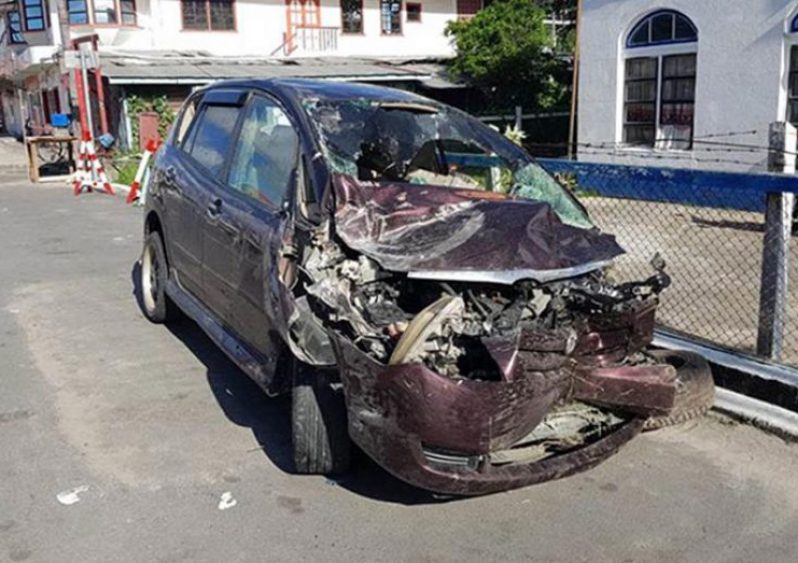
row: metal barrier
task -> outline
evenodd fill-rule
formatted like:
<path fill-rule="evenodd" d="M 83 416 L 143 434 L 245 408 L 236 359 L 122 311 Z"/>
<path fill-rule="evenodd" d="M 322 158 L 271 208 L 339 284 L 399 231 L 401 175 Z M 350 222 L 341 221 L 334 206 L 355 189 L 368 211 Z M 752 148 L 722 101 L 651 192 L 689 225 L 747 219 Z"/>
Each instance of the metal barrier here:
<path fill-rule="evenodd" d="M 798 176 L 782 174 L 748 174 L 590 163 L 540 158 L 540 164 L 573 185 L 578 196 L 600 228 L 615 235 L 628 254 L 618 260 L 613 273 L 620 279 L 640 278 L 650 273 L 649 259 L 658 251 L 665 259 L 674 284 L 664 292 L 658 320 L 661 326 L 696 340 L 798 367 L 798 285 L 788 286 L 788 278 L 798 279 L 798 245 L 791 238 L 793 194 L 798 193 Z"/>

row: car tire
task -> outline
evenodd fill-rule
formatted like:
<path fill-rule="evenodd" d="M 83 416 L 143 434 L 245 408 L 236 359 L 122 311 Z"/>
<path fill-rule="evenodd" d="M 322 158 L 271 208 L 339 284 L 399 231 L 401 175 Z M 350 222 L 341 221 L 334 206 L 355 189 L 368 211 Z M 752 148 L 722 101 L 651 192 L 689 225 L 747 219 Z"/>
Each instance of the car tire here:
<path fill-rule="evenodd" d="M 310 474 L 341 474 L 349 468 L 351 443 L 348 433 L 346 407 L 341 388 L 328 371 L 319 369 L 294 361 L 292 399 L 292 437 L 294 462 L 297 473 Z"/>
<path fill-rule="evenodd" d="M 164 323 L 178 319 L 181 313 L 165 292 L 166 284 L 168 277 L 168 268 L 162 239 L 159 232 L 151 232 L 146 236 L 140 264 L 140 284 L 142 309 L 147 319 L 154 323 Z"/>
<path fill-rule="evenodd" d="M 652 357 L 660 363 L 667 363 L 677 368 L 677 386 L 674 407 L 671 413 L 667 415 L 650 417 L 645 422 L 643 430 L 653 430 L 675 425 L 703 416 L 712 406 L 714 402 L 714 383 L 709 365 L 703 357 L 695 353 L 682 351 L 658 350 L 649 353 Z"/>

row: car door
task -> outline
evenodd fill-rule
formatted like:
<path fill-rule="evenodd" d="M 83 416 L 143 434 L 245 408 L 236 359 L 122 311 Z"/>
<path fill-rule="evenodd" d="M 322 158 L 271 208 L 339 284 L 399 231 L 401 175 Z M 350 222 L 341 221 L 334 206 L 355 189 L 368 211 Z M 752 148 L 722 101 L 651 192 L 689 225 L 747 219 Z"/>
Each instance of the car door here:
<path fill-rule="evenodd" d="M 267 357 L 273 351 L 274 329 L 284 324 L 280 299 L 282 290 L 277 273 L 287 226 L 286 205 L 296 181 L 299 137 L 289 117 L 276 101 L 264 95 L 256 94 L 250 98 L 244 110 L 227 177 L 227 189 L 217 192 L 218 213 L 207 218 L 204 250 L 206 279 L 210 285 L 217 285 L 216 294 L 227 299 L 225 316 L 234 332 L 256 351 Z"/>
<path fill-rule="evenodd" d="M 171 142 L 165 145 L 155 165 L 153 197 L 160 200 L 165 226 L 167 230 L 165 244 L 171 267 L 182 287 L 197 296 L 201 296 L 201 260 L 202 248 L 201 237 L 204 208 L 203 187 L 196 182 L 196 177 L 187 161 L 189 157 L 187 152 L 190 148 L 193 137 L 187 134 L 195 128 L 197 112 L 203 95 L 199 94 L 191 97 L 184 107 Z"/>
<path fill-rule="evenodd" d="M 246 93 L 239 89 L 206 91 L 197 110 L 197 114 L 182 147 L 183 158 L 175 167 L 175 178 L 188 196 L 183 196 L 182 216 L 176 222 L 192 235 L 182 237 L 190 250 L 190 256 L 185 259 L 191 263 L 192 280 L 188 283 L 177 277 L 198 298 L 219 317 L 223 319 L 224 309 L 216 305 L 221 299 L 214 291 L 214 286 L 208 284 L 205 273 L 205 238 L 207 231 L 207 220 L 217 212 L 217 194 L 222 186 L 227 163 L 242 105 Z M 188 255 L 189 251 L 184 251 L 183 255 Z"/>

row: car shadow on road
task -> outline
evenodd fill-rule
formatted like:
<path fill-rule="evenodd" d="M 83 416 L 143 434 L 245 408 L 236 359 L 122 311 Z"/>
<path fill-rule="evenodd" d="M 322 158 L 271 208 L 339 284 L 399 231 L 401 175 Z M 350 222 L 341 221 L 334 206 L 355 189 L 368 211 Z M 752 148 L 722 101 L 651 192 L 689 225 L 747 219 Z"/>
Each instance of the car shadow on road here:
<path fill-rule="evenodd" d="M 271 399 L 213 343 L 197 324 L 187 318 L 164 326 L 177 338 L 205 365 L 208 384 L 218 404 L 228 419 L 235 424 L 250 428 L 259 448 L 275 466 L 286 473 L 293 473 L 290 417 L 291 403 L 289 394 Z M 374 500 L 409 505 L 413 505 L 445 502 L 453 498 L 443 498 L 405 483 L 389 474 L 356 447 L 353 453 L 352 468 L 347 474 L 328 479 L 329 483 Z M 139 262 L 131 270 L 133 293 L 141 310 L 143 305 L 141 293 Z M 297 474 L 296 479 L 307 478 Z"/>

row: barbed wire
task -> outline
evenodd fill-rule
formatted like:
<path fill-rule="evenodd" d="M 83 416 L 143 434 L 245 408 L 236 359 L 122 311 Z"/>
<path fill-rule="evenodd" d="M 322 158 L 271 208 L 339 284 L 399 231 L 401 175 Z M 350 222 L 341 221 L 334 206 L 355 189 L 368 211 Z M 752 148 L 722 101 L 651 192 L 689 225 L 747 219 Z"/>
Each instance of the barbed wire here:
<path fill-rule="evenodd" d="M 576 143 L 577 147 L 588 149 L 597 149 L 611 151 L 615 151 L 618 156 L 639 154 L 634 150 L 640 148 L 633 145 L 628 145 L 620 143 L 609 144 L 595 143 Z M 695 153 L 725 153 L 729 154 L 736 153 L 746 153 L 759 154 L 763 152 L 761 149 L 747 148 L 721 147 L 713 146 L 711 147 L 693 147 L 690 149 L 676 149 L 679 151 Z M 566 148 L 568 143 L 527 142 L 525 145 L 535 147 L 551 147 Z M 662 155 L 663 158 L 679 158 L 679 152 L 672 151 Z M 651 154 L 649 151 L 638 153 L 641 154 Z M 774 148 L 771 152 L 778 152 Z M 686 158 L 695 158 L 687 155 Z M 653 149 L 661 151 L 665 149 Z"/>
<path fill-rule="evenodd" d="M 592 150 L 579 151 L 581 154 L 585 154 L 597 156 L 633 158 L 644 160 L 664 160 L 673 161 L 673 160 L 694 163 L 732 164 L 751 167 L 751 162 L 737 159 L 725 158 L 702 158 L 686 155 L 669 155 L 638 153 L 627 153 L 619 154 L 615 152 Z"/>
<path fill-rule="evenodd" d="M 689 149 L 675 149 L 681 150 L 712 152 L 740 152 L 757 153 L 764 152 L 798 156 L 798 151 L 785 150 L 763 145 L 723 141 L 713 141 L 712 139 L 760 134 L 762 130 L 753 129 L 749 130 L 718 132 L 696 136 L 689 140 L 657 138 L 652 141 L 654 145 L 665 143 L 690 143 L 694 145 L 705 145 L 698 147 L 693 146 Z M 540 142 L 530 141 L 525 144 L 532 146 L 545 146 L 566 148 L 570 146 L 590 148 L 602 148 L 613 147 L 627 149 L 634 149 L 638 146 L 621 141 L 578 142 L 574 143 L 562 142 Z"/>
<path fill-rule="evenodd" d="M 696 136 L 695 139 L 705 139 L 718 138 L 738 136 L 742 136 L 755 135 L 760 133 L 760 131 L 755 129 L 754 130 L 738 131 L 733 131 L 721 133 L 713 133 L 704 135 Z"/>

